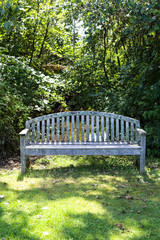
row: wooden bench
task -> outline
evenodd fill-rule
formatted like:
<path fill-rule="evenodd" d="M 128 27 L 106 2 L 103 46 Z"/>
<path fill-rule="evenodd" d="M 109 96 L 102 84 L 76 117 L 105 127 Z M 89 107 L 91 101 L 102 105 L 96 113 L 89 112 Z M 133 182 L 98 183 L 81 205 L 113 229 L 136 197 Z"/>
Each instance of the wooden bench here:
<path fill-rule="evenodd" d="M 146 132 L 140 128 L 140 123 L 138 120 L 120 115 L 103 112 L 85 111 L 74 111 L 72 112 L 64 112 L 56 113 L 39 117 L 26 121 L 26 128 L 20 132 L 21 173 L 24 174 L 26 171 L 26 158 L 32 155 L 135 155 L 139 156 L 138 160 L 140 167 L 140 173 L 144 173 L 145 169 L 146 136 Z"/>

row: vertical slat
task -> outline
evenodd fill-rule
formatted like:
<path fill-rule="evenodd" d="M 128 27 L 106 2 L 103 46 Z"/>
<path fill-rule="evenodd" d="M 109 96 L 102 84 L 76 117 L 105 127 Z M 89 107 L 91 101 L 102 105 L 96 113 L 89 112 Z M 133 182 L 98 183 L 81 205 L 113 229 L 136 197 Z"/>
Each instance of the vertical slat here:
<path fill-rule="evenodd" d="M 96 142 L 99 142 L 99 116 L 96 116 Z"/>
<path fill-rule="evenodd" d="M 67 142 L 71 141 L 70 140 L 70 133 L 69 129 L 70 131 L 69 126 L 69 116 L 67 116 L 66 122 L 67 120 L 66 126 L 66 130 L 67 138 Z"/>
<path fill-rule="evenodd" d="M 137 142 L 139 142 L 139 135 L 137 131 L 136 132 L 136 137 L 135 135 L 136 141 Z M 138 123 L 137 122 L 135 127 L 137 128 L 140 128 L 140 124 Z"/>
<path fill-rule="evenodd" d="M 42 142 L 45 142 L 45 120 L 42 120 Z"/>
<path fill-rule="evenodd" d="M 61 131 L 61 141 L 64 142 L 65 140 L 65 121 L 63 120 L 65 120 L 63 116 L 62 118 Z"/>
<path fill-rule="evenodd" d="M 50 140 L 50 119 L 47 119 L 47 142 L 51 141 Z"/>
<path fill-rule="evenodd" d="M 124 120 L 121 120 L 121 140 L 123 143 L 124 139 Z"/>
<path fill-rule="evenodd" d="M 135 124 L 131 123 L 131 142 L 134 142 L 134 125 Z"/>
<path fill-rule="evenodd" d="M 81 142 L 84 142 L 84 115 L 82 115 L 81 118 Z"/>
<path fill-rule="evenodd" d="M 92 116 L 91 119 L 91 141 L 94 142 L 94 116 Z"/>
<path fill-rule="evenodd" d="M 26 144 L 29 144 L 30 142 L 30 125 L 27 125 L 29 126 L 25 127 L 29 129 L 28 133 L 26 137 Z"/>
<path fill-rule="evenodd" d="M 52 118 L 52 142 L 56 141 L 55 140 L 55 118 Z"/>
<path fill-rule="evenodd" d="M 104 116 L 102 116 L 101 119 L 101 141 L 104 142 Z"/>
<path fill-rule="evenodd" d="M 40 122 L 37 122 L 37 144 L 40 140 Z"/>
<path fill-rule="evenodd" d="M 109 117 L 106 117 L 106 141 L 109 142 Z"/>
<path fill-rule="evenodd" d="M 76 118 L 76 142 L 79 142 L 79 115 L 77 115 Z"/>
<path fill-rule="evenodd" d="M 126 141 L 129 142 L 129 122 L 126 122 Z"/>
<path fill-rule="evenodd" d="M 71 118 L 71 142 L 74 142 L 74 115 L 72 115 Z"/>
<path fill-rule="evenodd" d="M 86 119 L 86 142 L 89 142 L 89 116 L 87 114 Z"/>
<path fill-rule="evenodd" d="M 32 123 L 32 142 L 35 143 L 35 123 Z"/>
<path fill-rule="evenodd" d="M 111 140 L 113 143 L 114 139 L 114 118 L 111 118 Z"/>
<path fill-rule="evenodd" d="M 119 119 L 116 119 L 116 141 L 119 141 Z"/>
<path fill-rule="evenodd" d="M 56 141 L 59 142 L 59 136 L 60 124 L 60 120 L 58 116 L 57 118 L 57 122 L 56 126 L 57 128 Z"/>

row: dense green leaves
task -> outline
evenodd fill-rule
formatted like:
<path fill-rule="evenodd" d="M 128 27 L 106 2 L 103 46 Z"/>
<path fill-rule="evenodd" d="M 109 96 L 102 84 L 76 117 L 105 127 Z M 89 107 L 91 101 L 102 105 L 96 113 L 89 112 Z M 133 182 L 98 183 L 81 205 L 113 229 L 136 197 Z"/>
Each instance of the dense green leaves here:
<path fill-rule="evenodd" d="M 159 114 L 160 108 L 160 84 L 159 80 L 160 72 L 160 59 L 159 55 L 160 47 L 160 3 L 153 0 L 148 1 L 130 0 L 93 1 L 82 0 L 48 1 L 44 0 L 30 1 L 6 0 L 0 3 L 0 44 L 2 55 L 0 90 L 0 111 L 2 122 L 13 122 L 12 127 L 16 140 L 18 131 L 29 116 L 37 115 L 41 112 L 47 113 L 66 108 L 64 102 L 67 102 L 67 109 L 72 110 L 92 109 L 109 111 L 138 118 L 148 134 L 147 138 L 148 154 L 158 156 L 160 147 L 160 118 Z M 39 69 L 41 72 L 34 71 Z"/>
<path fill-rule="evenodd" d="M 65 108 L 66 106 L 62 96 L 58 94 L 59 82 L 58 77 L 52 78 L 46 76 L 40 72 L 36 71 L 32 68 L 28 66 L 26 62 L 19 61 L 14 57 L 10 57 L 3 54 L 0 58 L 1 65 L 0 63 L 0 122 L 1 156 L 2 156 L 11 152 L 15 152 L 17 148 L 19 139 L 18 134 L 20 130 L 24 128 L 24 124 L 27 119 L 40 114 L 43 113 L 47 114 L 59 108 Z M 61 85 L 61 89 L 65 86 Z"/>

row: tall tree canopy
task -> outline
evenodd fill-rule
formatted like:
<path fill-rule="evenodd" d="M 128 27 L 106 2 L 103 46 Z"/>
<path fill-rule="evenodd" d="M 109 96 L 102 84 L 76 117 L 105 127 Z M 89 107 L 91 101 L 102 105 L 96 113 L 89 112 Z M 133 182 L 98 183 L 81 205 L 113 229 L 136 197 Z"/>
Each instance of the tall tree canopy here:
<path fill-rule="evenodd" d="M 58 0 L 38 0 L 34 1 L 10 0 L 3 0 L 0 4 L 0 51 L 1 55 L 0 78 L 0 120 L 0 126 L 2 130 L 6 119 L 17 124 L 11 124 L 15 137 L 27 118 L 37 114 L 37 109 L 41 112 L 52 112 L 66 109 L 73 110 L 87 109 L 108 111 L 119 113 L 138 118 L 147 131 L 148 154 L 159 156 L 160 140 L 160 53 L 160 2 L 153 0 L 113 0 L 109 1 L 97 0 Z M 15 107 L 10 107 L 9 102 L 16 102 Z M 47 81 L 43 80 L 48 76 Z"/>

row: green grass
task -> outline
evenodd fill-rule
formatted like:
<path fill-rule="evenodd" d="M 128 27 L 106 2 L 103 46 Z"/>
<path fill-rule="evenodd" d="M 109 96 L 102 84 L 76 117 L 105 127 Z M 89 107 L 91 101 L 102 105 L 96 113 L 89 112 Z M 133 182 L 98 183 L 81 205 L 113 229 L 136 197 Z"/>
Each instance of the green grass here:
<path fill-rule="evenodd" d="M 135 167 L 133 158 L 104 157 L 96 156 L 92 157 L 84 156 L 57 156 L 38 159 L 33 165 L 33 169 L 28 171 L 26 175 L 22 176 L 19 170 L 12 170 L 0 169 L 0 239 L 9 239 L 20 240 L 25 239 L 38 240 L 42 239 L 67 240 L 126 240 L 130 239 L 153 240 L 160 240 L 160 234 L 160 171 L 158 159 L 148 159 L 148 163 L 146 169 L 146 174 L 140 175 L 138 169 Z"/>

